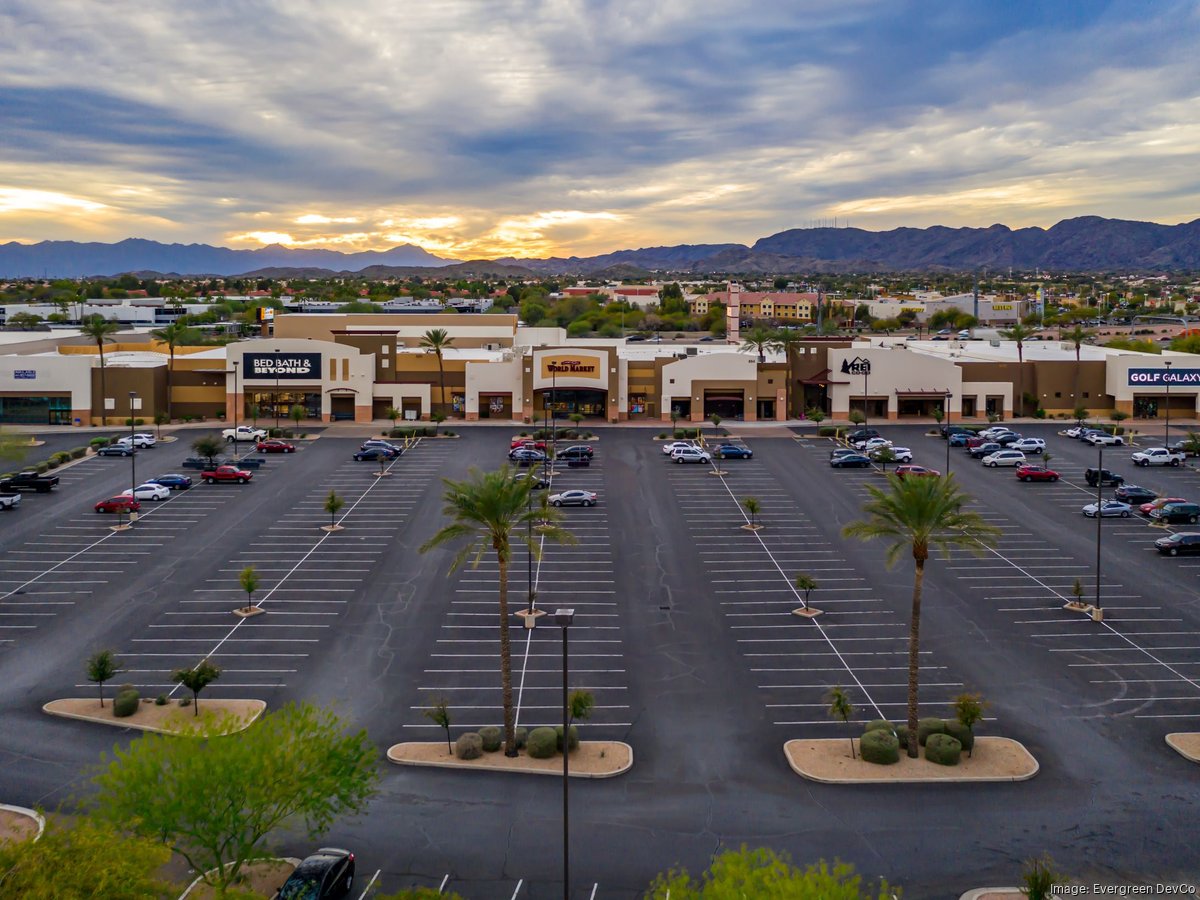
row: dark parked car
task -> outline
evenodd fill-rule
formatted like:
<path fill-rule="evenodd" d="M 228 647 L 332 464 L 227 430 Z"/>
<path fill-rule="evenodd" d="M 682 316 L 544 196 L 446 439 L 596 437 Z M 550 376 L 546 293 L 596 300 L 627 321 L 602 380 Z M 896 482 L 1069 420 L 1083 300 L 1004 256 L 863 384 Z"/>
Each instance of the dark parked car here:
<path fill-rule="evenodd" d="M 1155 540 L 1155 548 L 1161 554 L 1173 556 L 1184 554 L 1195 554 L 1200 553 L 1200 533 L 1188 532 L 1180 532 Z"/>
<path fill-rule="evenodd" d="M 360 450 L 353 454 L 353 459 L 357 461 L 377 461 L 381 459 L 386 460 L 394 459 L 396 455 L 386 448 L 376 447 L 369 447 Z"/>
<path fill-rule="evenodd" d="M 962 431 L 953 433 L 947 438 L 951 447 L 966 447 L 970 438 L 974 436 L 973 432 Z"/>
<path fill-rule="evenodd" d="M 1123 484 L 1118 487 L 1114 493 L 1115 499 L 1134 505 L 1140 505 L 1151 501 L 1157 498 L 1157 493 L 1147 488 L 1137 485 Z"/>
<path fill-rule="evenodd" d="M 582 445 L 572 445 L 555 452 L 556 459 L 566 460 L 586 458 L 590 460 L 594 456 L 594 451 L 590 446 Z"/>
<path fill-rule="evenodd" d="M 149 480 L 149 483 L 159 484 L 167 487 L 173 490 L 186 490 L 192 485 L 193 481 L 191 477 L 180 474 L 165 474 Z"/>
<path fill-rule="evenodd" d="M 847 442 L 852 444 L 860 441 L 864 441 L 874 437 L 881 436 L 877 430 L 869 428 L 855 430 L 846 435 Z"/>
<path fill-rule="evenodd" d="M 975 431 L 965 426 L 953 425 L 943 425 L 940 430 L 942 437 L 947 438 L 952 435 L 961 433 L 964 434 L 973 435 Z"/>
<path fill-rule="evenodd" d="M 723 459 L 733 458 L 748 459 L 753 457 L 753 451 L 748 448 L 736 445 L 728 444 L 724 444 L 716 447 L 713 452 L 716 457 Z"/>
<path fill-rule="evenodd" d="M 981 459 L 985 456 L 1004 448 L 998 442 L 992 441 L 988 441 L 968 449 L 968 453 L 972 458 Z"/>
<path fill-rule="evenodd" d="M 126 445 L 114 444 L 99 448 L 96 452 L 97 456 L 111 456 L 128 457 L 137 453 L 137 449 Z"/>
<path fill-rule="evenodd" d="M 1125 478 L 1107 469 L 1097 469 L 1091 466 L 1085 470 L 1085 479 L 1088 485 L 1094 487 L 1099 484 L 1105 486 L 1118 486 L 1124 484 Z"/>
<path fill-rule="evenodd" d="M 532 490 L 538 490 L 547 489 L 551 482 L 546 478 L 535 472 L 530 471 L 517 473 L 514 477 L 515 480 L 520 480 L 529 479 L 532 483 Z"/>
<path fill-rule="evenodd" d="M 855 453 L 833 458 L 829 461 L 832 468 L 866 468 L 871 466 L 871 461 L 866 455 Z"/>
<path fill-rule="evenodd" d="M 394 456 L 399 456 L 403 454 L 403 447 L 381 439 L 368 439 L 362 443 L 359 449 L 364 450 L 371 448 L 380 448 L 390 452 Z"/>
<path fill-rule="evenodd" d="M 526 467 L 539 464 L 547 460 L 547 455 L 539 450 L 522 448 L 518 448 L 509 452 L 509 459 L 517 465 L 521 467 Z"/>
<path fill-rule="evenodd" d="M 336 848 L 322 848 L 300 863 L 275 895 L 276 900 L 329 900 L 348 896 L 354 881 L 355 869 L 355 858 L 352 852 Z"/>
<path fill-rule="evenodd" d="M 993 440 L 1005 448 L 1017 441 L 1022 439 L 1022 435 L 1018 433 L 1008 432 L 994 437 Z"/>
<path fill-rule="evenodd" d="M 40 493 L 47 493 L 51 491 L 60 483 L 59 475 L 41 474 L 35 471 L 22 471 L 0 480 L 0 491 L 10 492 L 15 491 L 34 491 Z"/>
<path fill-rule="evenodd" d="M 1161 523 L 1174 524 L 1188 523 L 1195 524 L 1200 521 L 1200 505 L 1189 502 L 1182 503 L 1168 503 L 1160 508 L 1151 511 L 1150 517 Z"/>

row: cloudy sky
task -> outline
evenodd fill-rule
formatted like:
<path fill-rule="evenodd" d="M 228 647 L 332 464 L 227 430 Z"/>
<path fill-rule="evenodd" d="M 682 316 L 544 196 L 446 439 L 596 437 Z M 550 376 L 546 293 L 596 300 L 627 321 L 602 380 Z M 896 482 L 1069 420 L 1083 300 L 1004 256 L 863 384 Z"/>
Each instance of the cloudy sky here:
<path fill-rule="evenodd" d="M 153 239 L 252 248 L 268 243 L 359 250 L 413 243 L 445 257 L 578 255 L 675 243 L 750 242 L 783 229 L 833 221 L 871 229 L 931 225 L 1041 225 L 1085 213 L 1174 224 L 1200 217 L 1200 5 L 1194 2 L 802 0 L 240 0 L 7 0 L 0 8 L 0 241 Z"/>

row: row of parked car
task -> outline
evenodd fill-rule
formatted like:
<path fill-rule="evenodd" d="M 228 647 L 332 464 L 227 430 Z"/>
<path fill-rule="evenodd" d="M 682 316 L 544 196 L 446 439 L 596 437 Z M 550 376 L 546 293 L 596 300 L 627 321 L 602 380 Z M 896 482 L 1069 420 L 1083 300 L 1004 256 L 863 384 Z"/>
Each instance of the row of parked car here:
<path fill-rule="evenodd" d="M 662 453 L 676 463 L 692 463 L 709 464 L 713 458 L 722 459 L 753 459 L 753 450 L 742 445 L 730 443 L 719 444 L 707 449 L 696 440 L 680 440 L 665 443 L 662 447 Z"/>
<path fill-rule="evenodd" d="M 522 468 L 527 468 L 531 471 L 517 473 L 516 478 L 531 480 L 533 490 L 543 490 L 551 487 L 551 479 L 533 471 L 532 467 L 549 463 L 552 451 L 555 460 L 564 461 L 569 468 L 588 468 L 594 456 L 594 449 L 589 445 L 569 445 L 560 450 L 548 447 L 545 441 L 519 438 L 511 442 L 508 455 L 509 461 Z M 549 495 L 545 501 L 554 507 L 575 506 L 591 507 L 596 505 L 599 498 L 597 492 L 581 489 L 571 489 Z"/>

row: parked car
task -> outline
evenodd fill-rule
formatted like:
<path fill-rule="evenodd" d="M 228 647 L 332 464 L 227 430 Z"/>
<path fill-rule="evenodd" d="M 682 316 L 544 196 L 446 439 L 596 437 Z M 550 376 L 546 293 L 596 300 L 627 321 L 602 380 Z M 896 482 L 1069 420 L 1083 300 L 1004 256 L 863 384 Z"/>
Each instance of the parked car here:
<path fill-rule="evenodd" d="M 509 459 L 515 463 L 520 467 L 526 467 L 536 465 L 547 461 L 548 457 L 544 452 L 534 449 L 518 448 L 509 452 Z"/>
<path fill-rule="evenodd" d="M 13 511 L 20 505 L 21 499 L 21 494 L 17 491 L 0 491 L 0 509 L 7 511 Z"/>
<path fill-rule="evenodd" d="M 1114 498 L 1121 501 L 1136 506 L 1153 501 L 1158 496 L 1156 492 L 1138 485 L 1122 484 L 1114 491 Z"/>
<path fill-rule="evenodd" d="M 1037 481 L 1041 481 L 1056 482 L 1060 476 L 1058 472 L 1047 468 L 1041 465 L 1027 464 L 1016 467 L 1016 477 L 1020 480 L 1027 483 Z"/>
<path fill-rule="evenodd" d="M 222 438 L 228 442 L 250 442 L 257 443 L 268 438 L 268 430 L 247 425 L 242 425 L 235 428 L 227 428 L 222 431 Z"/>
<path fill-rule="evenodd" d="M 367 439 L 360 445 L 360 449 L 379 448 L 386 450 L 394 457 L 402 455 L 404 451 L 403 447 L 382 439 Z"/>
<path fill-rule="evenodd" d="M 546 441 L 541 439 L 521 438 L 516 438 L 511 441 L 510 446 L 510 450 L 521 448 L 528 448 L 532 449 L 545 450 L 548 446 Z"/>
<path fill-rule="evenodd" d="M 268 439 L 257 443 L 256 448 L 257 453 L 292 453 L 296 451 L 296 445 L 277 439 Z"/>
<path fill-rule="evenodd" d="M 972 449 L 986 443 L 998 443 L 993 441 L 990 436 L 985 436 L 981 434 L 977 434 L 968 438 L 965 445 L 968 449 Z"/>
<path fill-rule="evenodd" d="M 166 486 L 154 483 L 144 483 L 134 488 L 123 491 L 121 496 L 133 496 L 138 500 L 162 501 L 168 499 L 171 494 L 171 490 Z"/>
<path fill-rule="evenodd" d="M 1099 508 L 1101 517 L 1118 517 L 1127 518 L 1132 515 L 1132 508 L 1129 504 L 1114 500 L 1107 500 L 1100 504 Z M 1095 518 L 1097 514 L 1097 503 L 1091 503 L 1082 508 L 1083 516 Z"/>
<path fill-rule="evenodd" d="M 830 451 L 830 459 L 851 455 L 860 455 L 860 451 L 858 451 L 853 448 L 842 447 L 838 447 Z"/>
<path fill-rule="evenodd" d="M 1143 515 L 1149 516 L 1156 510 L 1168 504 L 1187 502 L 1185 498 L 1175 497 L 1161 497 L 1142 504 L 1138 508 L 1138 512 Z"/>
<path fill-rule="evenodd" d="M 1039 438 L 1022 438 L 1009 444 L 1009 449 L 1018 450 L 1027 454 L 1040 454 L 1044 452 L 1046 445 L 1044 440 Z"/>
<path fill-rule="evenodd" d="M 1160 554 L 1172 556 L 1184 554 L 1195 554 L 1200 553 L 1200 533 L 1190 532 L 1179 532 L 1156 540 L 1154 546 Z"/>
<path fill-rule="evenodd" d="M 663 454 L 669 456 L 677 449 L 687 447 L 697 448 L 699 445 L 696 441 L 688 440 L 674 441 L 665 443 L 662 447 Z"/>
<path fill-rule="evenodd" d="M 973 432 L 968 432 L 964 431 L 950 434 L 948 438 L 949 445 L 953 447 L 966 447 L 970 438 L 974 436 Z"/>
<path fill-rule="evenodd" d="M 109 456 L 128 457 L 137 453 L 137 449 L 127 444 L 116 443 L 101 447 L 96 450 L 96 456 Z"/>
<path fill-rule="evenodd" d="M 678 464 L 687 463 L 695 463 L 706 464 L 711 461 L 711 454 L 696 447 L 686 447 L 677 449 L 671 456 L 671 459 Z"/>
<path fill-rule="evenodd" d="M 1094 467 L 1090 467 L 1085 470 L 1085 480 L 1088 485 L 1092 487 L 1101 486 L 1118 486 L 1124 483 L 1125 478 L 1107 469 L 1098 469 Z"/>
<path fill-rule="evenodd" d="M 1170 449 L 1177 451 L 1182 452 L 1187 456 L 1200 456 L 1200 443 L 1193 439 L 1200 436 L 1193 432 L 1186 437 L 1176 441 L 1170 445 Z"/>
<path fill-rule="evenodd" d="M 880 437 L 874 437 L 852 443 L 857 450 L 869 453 L 884 447 L 892 447 L 892 441 Z"/>
<path fill-rule="evenodd" d="M 849 454 L 838 457 L 831 458 L 830 463 L 831 467 L 836 468 L 866 468 L 871 466 L 871 460 L 866 456 L 862 454 Z"/>
<path fill-rule="evenodd" d="M 1124 441 L 1123 437 L 1103 432 L 1095 431 L 1089 433 L 1085 436 L 1084 440 L 1094 446 L 1105 446 L 1124 445 Z"/>
<path fill-rule="evenodd" d="M 591 460 L 594 455 L 594 451 L 592 447 L 585 445 L 572 445 L 555 452 L 555 458 L 563 460 L 577 460 L 584 459 Z"/>
<path fill-rule="evenodd" d="M 940 427 L 940 432 L 943 438 L 947 438 L 955 434 L 961 433 L 971 435 L 975 433 L 973 429 L 959 425 L 951 425 L 947 424 Z"/>
<path fill-rule="evenodd" d="M 1153 447 L 1131 454 L 1131 460 L 1136 465 L 1146 467 L 1153 465 L 1177 467 L 1187 460 L 1182 452 L 1170 450 L 1164 447 Z"/>
<path fill-rule="evenodd" d="M 370 461 L 389 460 L 394 459 L 396 455 L 387 449 L 379 447 L 370 447 L 361 449 L 353 454 L 354 461 Z"/>
<path fill-rule="evenodd" d="M 1021 441 L 1023 438 L 1021 434 L 1013 432 L 1004 432 L 992 436 L 992 440 L 1000 444 L 1006 448 L 1017 442 Z"/>
<path fill-rule="evenodd" d="M 141 505 L 137 499 L 124 495 L 104 499 L 95 504 L 94 508 L 97 513 L 111 513 L 136 511 L 140 509 Z"/>
<path fill-rule="evenodd" d="M 967 449 L 968 455 L 975 459 L 980 459 L 1000 450 L 1004 449 L 999 443 L 992 441 L 988 441 Z"/>
<path fill-rule="evenodd" d="M 896 467 L 895 473 L 898 478 L 931 476 L 936 477 L 941 475 L 940 471 L 928 468 L 918 465 L 901 465 Z"/>
<path fill-rule="evenodd" d="M 1194 524 L 1200 521 L 1200 504 L 1189 502 L 1171 502 L 1151 511 L 1150 517 L 1156 521 L 1171 524 L 1178 524 L 1183 523 Z"/>
<path fill-rule="evenodd" d="M 892 456 L 890 462 L 906 463 L 911 462 L 913 455 L 910 448 L 893 446 L 885 448 L 880 448 L 871 451 L 867 454 L 871 459 L 876 461 L 880 459 L 880 455 L 884 449 L 890 449 Z"/>
<path fill-rule="evenodd" d="M 1027 459 L 1024 453 L 1014 450 L 998 450 L 987 456 L 983 457 L 982 464 L 986 467 L 1013 466 L 1019 466 L 1025 463 Z"/>
<path fill-rule="evenodd" d="M 48 493 L 58 486 L 60 479 L 58 475 L 42 474 L 32 470 L 17 473 L 0 480 L 0 491 L 10 492 L 15 491 L 34 491 L 40 493 Z"/>
<path fill-rule="evenodd" d="M 1011 427 L 1004 425 L 995 425 L 978 432 L 979 436 L 995 440 L 997 436 L 1010 433 L 1013 433 Z"/>
<path fill-rule="evenodd" d="M 314 854 L 307 857 L 296 867 L 274 896 L 275 900 L 332 900 L 348 896 L 353 885 L 355 874 L 355 856 L 349 851 L 337 848 L 321 848 Z"/>
<path fill-rule="evenodd" d="M 148 483 L 164 485 L 172 490 L 184 490 L 189 489 L 193 482 L 191 477 L 180 474 L 171 473 L 162 475 L 148 480 Z"/>
<path fill-rule="evenodd" d="M 721 459 L 728 459 L 732 458 L 745 459 L 753 458 L 753 451 L 746 447 L 732 444 L 723 444 L 714 448 L 713 454 Z"/>
<path fill-rule="evenodd" d="M 1084 427 L 1076 425 L 1064 430 L 1063 435 L 1073 439 L 1077 439 L 1080 438 Z"/>
<path fill-rule="evenodd" d="M 579 505 L 587 507 L 595 505 L 597 498 L 597 493 L 585 490 L 575 489 L 548 496 L 548 501 L 552 506 L 559 507 L 573 505 Z"/>
<path fill-rule="evenodd" d="M 525 472 L 519 472 L 514 475 L 514 480 L 521 480 L 528 479 L 532 482 L 532 486 L 531 490 L 538 490 L 547 489 L 550 484 L 550 480 L 532 470 Z"/>
<path fill-rule="evenodd" d="M 157 441 L 155 435 L 151 433 L 136 433 L 131 436 L 124 436 L 118 439 L 115 443 L 125 446 L 132 446 L 138 449 L 147 449 L 155 447 Z"/>
<path fill-rule="evenodd" d="M 222 465 L 201 473 L 201 478 L 208 484 L 223 482 L 245 484 L 252 478 L 252 472 L 230 465 Z"/>
<path fill-rule="evenodd" d="M 880 436 L 879 432 L 875 429 L 869 428 L 863 428 L 848 433 L 845 437 L 848 443 L 852 444 Z"/>

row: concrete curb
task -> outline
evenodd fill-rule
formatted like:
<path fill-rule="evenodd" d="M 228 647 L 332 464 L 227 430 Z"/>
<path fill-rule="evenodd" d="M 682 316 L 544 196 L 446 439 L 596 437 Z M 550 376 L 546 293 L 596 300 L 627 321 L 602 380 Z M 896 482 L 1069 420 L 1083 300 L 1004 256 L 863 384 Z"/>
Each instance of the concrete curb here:
<path fill-rule="evenodd" d="M 846 785 L 853 784 L 942 784 L 1002 782 L 1020 782 L 1029 780 L 1036 776 L 1040 770 L 1040 765 L 1024 745 L 1017 741 L 1005 738 L 988 736 L 975 739 L 977 743 L 988 742 L 1002 742 L 1019 747 L 1032 765 L 1032 770 L 1020 775 L 988 776 L 910 777 L 884 778 L 828 778 L 807 772 L 793 761 L 791 754 L 787 750 L 788 745 L 794 743 L 845 743 L 845 738 L 821 739 L 813 741 L 785 741 L 784 752 L 790 768 L 797 774 L 804 778 L 821 783 Z"/>
<path fill-rule="evenodd" d="M 192 892 L 202 881 L 202 879 L 210 873 L 207 872 L 195 878 L 188 886 L 180 896 L 178 900 L 186 900 Z M 299 858 L 273 858 L 260 861 L 282 861 L 290 864 L 295 868 L 302 862 Z M 208 870 L 211 872 L 216 870 Z"/>
<path fill-rule="evenodd" d="M 517 765 L 498 765 L 489 763 L 485 757 L 480 760 L 467 761 L 448 758 L 440 760 L 407 760 L 392 752 L 414 744 L 443 746 L 445 742 L 404 742 L 390 746 L 386 754 L 388 761 L 400 766 L 441 768 L 478 771 L 544 775 L 562 777 L 561 765 L 556 769 Z M 596 744 L 618 745 L 627 749 L 629 756 L 628 763 L 616 770 L 600 773 L 587 773 L 570 771 L 569 777 L 587 779 L 604 779 L 613 778 L 628 772 L 633 766 L 633 749 L 631 745 L 618 741 L 580 741 L 581 746 L 587 744 Z"/>
<path fill-rule="evenodd" d="M 1200 757 L 1194 754 L 1189 752 L 1180 745 L 1179 738 L 1184 737 L 1192 737 L 1196 736 L 1200 733 L 1190 732 L 1185 732 L 1181 733 L 1170 733 L 1166 735 L 1164 739 L 1166 744 L 1186 759 L 1194 763 L 1200 763 Z"/>
<path fill-rule="evenodd" d="M 1021 898 L 1025 896 L 1021 889 L 1017 887 L 987 887 L 973 889 L 961 895 L 959 900 L 978 900 L 978 898 L 991 894 L 1002 894 L 1016 898 Z"/>
<path fill-rule="evenodd" d="M 35 821 L 37 825 L 37 832 L 32 839 L 34 841 L 39 840 L 45 829 L 45 819 L 41 814 L 34 810 L 28 808 L 12 805 L 0 803 L 0 810 L 26 817 Z"/>
<path fill-rule="evenodd" d="M 51 708 L 56 701 L 50 701 L 42 706 L 42 711 L 48 715 L 99 724 L 111 727 L 128 728 L 176 736 L 180 736 L 181 732 L 131 721 L 132 716 L 119 720 L 98 717 L 56 710 Z M 252 701 L 262 704 L 253 715 L 239 728 L 226 732 L 222 732 L 219 736 L 225 736 L 245 730 L 257 720 L 266 710 L 266 701 Z M 78 699 L 76 698 L 62 698 L 66 699 Z"/>

